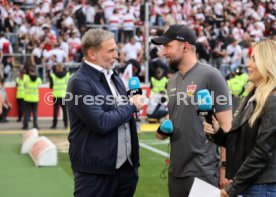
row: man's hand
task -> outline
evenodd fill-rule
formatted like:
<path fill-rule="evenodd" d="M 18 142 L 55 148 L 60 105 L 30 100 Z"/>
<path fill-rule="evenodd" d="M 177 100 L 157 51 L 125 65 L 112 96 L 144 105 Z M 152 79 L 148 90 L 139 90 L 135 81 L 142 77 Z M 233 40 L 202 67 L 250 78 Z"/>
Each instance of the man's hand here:
<path fill-rule="evenodd" d="M 140 95 L 135 95 L 129 98 L 130 102 L 134 104 L 137 110 L 138 111 L 142 110 L 144 108 L 145 104 L 145 100 L 144 96 Z"/>

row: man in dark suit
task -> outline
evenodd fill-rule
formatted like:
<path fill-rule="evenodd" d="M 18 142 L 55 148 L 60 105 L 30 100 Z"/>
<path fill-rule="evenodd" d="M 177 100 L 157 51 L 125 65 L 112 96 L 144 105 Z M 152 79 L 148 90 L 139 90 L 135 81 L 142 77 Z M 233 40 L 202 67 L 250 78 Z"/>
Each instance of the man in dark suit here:
<path fill-rule="evenodd" d="M 142 95 L 136 95 L 128 99 L 124 84 L 117 74 L 112 70 L 114 63 L 118 56 L 116 49 L 116 45 L 113 33 L 99 29 L 91 29 L 84 34 L 81 43 L 82 51 L 84 55 L 84 59 L 79 69 L 73 76 L 70 81 L 68 86 L 66 99 L 70 122 L 70 133 L 68 138 L 70 143 L 69 152 L 72 167 L 74 175 L 75 187 L 74 195 L 77 197 L 96 197 L 133 196 L 138 181 L 139 149 L 136 126 L 133 114 L 143 108 Z"/>

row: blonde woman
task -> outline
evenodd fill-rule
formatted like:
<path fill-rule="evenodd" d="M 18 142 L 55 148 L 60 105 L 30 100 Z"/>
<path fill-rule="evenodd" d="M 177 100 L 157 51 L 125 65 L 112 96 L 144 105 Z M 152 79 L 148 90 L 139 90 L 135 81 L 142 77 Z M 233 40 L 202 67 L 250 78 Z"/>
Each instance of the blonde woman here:
<path fill-rule="evenodd" d="M 276 118 L 276 40 L 266 40 L 254 44 L 252 53 L 248 65 L 248 77 L 250 82 L 249 89 L 249 95 L 244 99 L 235 115 L 231 130 L 229 131 L 223 128 L 219 128 L 217 121 L 213 118 L 213 124 L 203 123 L 205 131 L 212 141 L 218 145 L 226 147 L 226 178 L 229 179 L 228 185 L 221 192 L 221 197 L 233 197 L 239 195 L 244 197 L 255 196 L 265 197 L 270 196 L 276 197 L 276 126 L 275 122 Z"/>

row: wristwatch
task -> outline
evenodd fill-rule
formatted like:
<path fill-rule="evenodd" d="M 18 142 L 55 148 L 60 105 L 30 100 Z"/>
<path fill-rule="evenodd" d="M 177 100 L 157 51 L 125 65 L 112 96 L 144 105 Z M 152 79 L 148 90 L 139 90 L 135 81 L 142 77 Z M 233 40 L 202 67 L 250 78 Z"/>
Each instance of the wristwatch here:
<path fill-rule="evenodd" d="M 219 167 L 226 168 L 226 161 L 220 161 L 219 163 Z"/>

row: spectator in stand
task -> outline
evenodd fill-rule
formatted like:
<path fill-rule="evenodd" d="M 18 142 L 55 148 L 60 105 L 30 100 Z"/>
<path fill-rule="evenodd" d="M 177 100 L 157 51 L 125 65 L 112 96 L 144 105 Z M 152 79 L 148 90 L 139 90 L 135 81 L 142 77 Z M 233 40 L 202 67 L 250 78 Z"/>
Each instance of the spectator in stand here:
<path fill-rule="evenodd" d="M 2 7 L 2 3 L 0 3 L 0 18 L 1 16 L 0 25 L 0 30 L 3 31 L 4 30 L 4 26 L 2 18 L 3 18 L 3 19 L 7 17 L 4 15 L 7 15 L 7 13 L 3 6 Z"/>
<path fill-rule="evenodd" d="M 64 19 L 62 23 L 63 28 L 66 29 L 71 29 L 69 28 L 73 27 L 74 23 L 73 18 L 69 15 L 70 14 L 66 11 L 63 12 L 64 18 Z"/>
<path fill-rule="evenodd" d="M 65 53 L 69 58 L 69 49 L 70 51 L 68 40 L 68 35 L 66 32 L 63 36 L 59 36 L 58 39 L 58 43 L 60 47 Z"/>
<path fill-rule="evenodd" d="M 88 22 L 87 21 L 87 17 L 85 13 L 86 9 L 83 7 L 79 6 L 74 12 L 74 16 L 76 20 L 77 26 L 80 30 L 83 26 L 84 28 Z M 93 23 L 94 21 L 94 14 L 93 16 Z M 84 11 L 83 11 L 84 9 L 85 11 Z M 90 25 L 90 22 L 89 23 Z"/>
<path fill-rule="evenodd" d="M 214 5 L 213 10 L 214 8 L 214 13 L 217 18 L 223 18 L 223 14 L 224 10 L 223 3 L 222 5 L 223 1 L 222 0 L 218 0 Z"/>
<path fill-rule="evenodd" d="M 260 25 L 257 23 L 254 24 L 254 28 L 250 33 L 250 34 L 254 41 L 256 41 L 256 42 L 261 40 L 263 37 L 263 32 Z"/>
<path fill-rule="evenodd" d="M 118 42 L 119 40 L 119 31 L 121 23 L 121 20 L 117 10 L 118 9 L 114 9 L 113 12 L 114 13 L 110 16 L 109 21 L 109 31 L 113 32 L 115 35 L 115 41 Z"/>
<path fill-rule="evenodd" d="M 136 29 L 135 25 L 140 25 L 140 12 L 141 0 L 134 1 L 118 0 L 114 1 L 110 0 L 103 0 L 94 2 L 85 0 L 81 1 L 67 1 L 63 3 L 63 0 L 47 1 L 40 1 L 26 0 L 25 3 L 34 2 L 34 8 L 24 10 L 24 8 L 18 7 L 18 4 L 14 5 L 13 1 L 4 1 L 0 6 L 0 14 L 2 21 L 0 24 L 0 30 L 5 31 L 11 47 L 15 46 L 14 50 L 9 51 L 9 53 L 22 53 L 25 49 L 27 54 L 31 48 L 32 44 L 41 39 L 46 40 L 45 47 L 46 50 L 51 50 L 56 43 L 59 36 L 71 32 L 75 29 L 79 30 L 77 34 L 78 39 L 87 29 L 85 24 L 92 25 L 106 25 L 105 19 L 112 20 L 112 10 L 117 10 L 118 14 L 117 18 L 123 21 L 124 16 L 131 14 L 131 27 L 128 32 L 130 35 L 123 37 L 117 36 L 118 27 L 109 22 L 105 28 L 115 33 L 116 39 L 125 43 L 135 34 Z M 229 35 L 237 39 L 242 48 L 243 55 L 241 64 L 243 64 L 247 58 L 247 50 L 248 40 L 257 41 L 275 35 L 276 29 L 276 9 L 272 1 L 268 1 L 262 2 L 250 0 L 244 1 L 239 0 L 231 2 L 221 0 L 217 1 L 187 0 L 151 0 L 152 5 L 150 9 L 150 22 L 154 25 L 160 25 L 167 24 L 172 24 L 176 23 L 185 24 L 197 31 L 201 31 L 213 48 L 214 46 L 213 42 L 219 40 L 223 41 L 226 47 L 229 45 L 228 40 Z M 70 57 L 72 61 L 77 61 L 81 56 L 79 52 L 73 53 Z M 20 64 L 29 65 L 28 58 L 17 58 Z M 63 42 L 59 41 L 65 51 L 68 49 L 66 37 Z M 204 58 L 209 63 L 213 60 L 212 53 L 210 58 Z M 18 38 L 14 28 L 19 29 L 20 38 Z M 126 30 L 126 25 L 122 23 L 123 28 L 121 30 L 123 36 L 123 30 Z M 249 34 L 251 38 L 240 36 Z M 206 52 L 207 47 L 203 47 L 202 52 Z M 20 41 L 22 46 L 18 47 L 18 40 Z M 4 56 L 4 64 L 8 58 Z M 73 50 L 80 51 L 78 47 Z M 74 25 L 73 16 L 76 20 Z M 97 7 L 102 5 L 103 9 Z M 61 10 L 65 10 L 63 15 Z M 28 20 L 28 24 L 23 22 Z M 130 17 L 124 22 L 129 21 Z"/>
<path fill-rule="evenodd" d="M 74 55 L 76 52 L 80 47 L 81 43 L 80 39 L 77 35 L 77 30 L 75 29 L 70 33 L 70 37 L 69 37 L 67 42 L 69 46 L 69 59 L 72 60 L 74 59 Z"/>
<path fill-rule="evenodd" d="M 164 20 L 165 26 L 169 26 L 177 23 L 177 21 L 176 21 L 173 13 L 173 9 L 172 11 L 171 7 L 168 13 L 165 17 Z"/>
<path fill-rule="evenodd" d="M 232 72 L 236 71 L 234 70 L 241 65 L 242 51 L 241 47 L 238 43 L 238 41 L 233 38 L 230 40 L 230 44 L 229 44 L 226 49 L 227 57 L 227 62 L 230 66 L 230 71 Z"/>
<path fill-rule="evenodd" d="M 43 37 L 42 37 L 45 41 L 44 45 L 44 49 L 48 50 L 47 51 L 51 50 L 56 43 L 56 36 L 53 30 L 51 30 L 49 25 L 48 24 L 44 24 L 43 26 L 42 24 L 43 33 Z"/>
<path fill-rule="evenodd" d="M 200 62 L 204 63 L 208 63 L 211 55 L 210 52 L 211 54 L 209 43 L 206 37 L 201 37 L 201 39 L 198 39 L 197 45 L 196 45 L 198 58 Z"/>
<path fill-rule="evenodd" d="M 47 56 L 47 51 L 48 50 L 44 49 L 44 42 L 42 39 L 41 41 L 36 43 L 34 48 L 31 54 L 31 58 L 32 66 L 38 67 L 38 74 L 41 79 L 43 79 L 43 58 Z M 27 70 L 29 69 L 27 68 L 26 68 Z M 29 65 L 28 66 L 29 68 Z"/>
<path fill-rule="evenodd" d="M 169 12 L 170 8 L 169 7 L 166 3 L 164 3 L 160 5 L 159 14 L 158 12 L 157 21 L 157 25 L 162 26 L 164 25 L 164 22 L 165 18 Z M 174 18 L 175 20 L 175 15 Z"/>
<path fill-rule="evenodd" d="M 84 5 L 83 3 L 82 11 L 84 14 L 85 17 L 86 15 L 86 23 L 89 24 L 93 24 L 94 22 L 96 12 L 95 10 L 95 6 L 91 6 L 87 1 Z"/>
<path fill-rule="evenodd" d="M 123 47 L 121 51 L 121 52 L 123 56 L 123 61 L 127 61 L 131 59 L 136 59 L 134 60 L 140 61 L 142 57 L 142 48 L 141 43 L 137 42 L 135 38 L 136 37 L 131 37 L 130 41 L 126 44 Z"/>
<path fill-rule="evenodd" d="M 7 93 L 5 89 L 5 81 L 4 79 L 0 79 L 0 95 L 2 102 L 2 114 L 0 116 L 0 122 L 5 123 L 10 121 L 7 120 L 7 116 L 9 112 L 10 111 L 12 106 L 8 99 Z"/>
<path fill-rule="evenodd" d="M 229 36 L 230 32 L 229 27 L 229 23 L 230 25 L 229 21 L 224 21 L 226 22 L 221 22 L 220 25 L 219 34 L 218 36 L 222 38 L 225 38 Z"/>
<path fill-rule="evenodd" d="M 242 62 L 241 60 L 242 65 L 244 65 L 248 62 L 249 58 L 249 49 L 251 48 L 252 42 L 252 41 L 249 34 L 247 33 L 246 32 L 243 36 L 242 41 L 238 44 L 241 46 L 242 50 Z"/>
<path fill-rule="evenodd" d="M 114 4 L 113 0 L 106 0 L 101 4 L 104 11 L 105 20 L 108 25 L 110 18 L 110 17 L 113 13 L 113 11 L 115 7 L 115 2 Z"/>
<path fill-rule="evenodd" d="M 101 5 L 98 5 L 95 16 L 94 23 L 96 25 L 104 25 L 105 23 L 104 11 Z"/>
<path fill-rule="evenodd" d="M 120 16 L 121 17 L 126 13 L 127 9 L 126 5 L 125 4 L 125 3 L 118 2 L 116 6 L 116 10 L 117 9 Z"/>
<path fill-rule="evenodd" d="M 226 54 L 226 47 L 224 43 L 221 39 L 220 39 L 213 41 L 214 46 L 212 50 L 211 49 L 212 57 L 212 66 L 213 66 L 218 69 L 220 70 L 221 68 L 222 63 L 223 65 L 223 59 L 225 58 Z M 224 77 L 226 74 L 227 73 L 222 74 Z"/>
<path fill-rule="evenodd" d="M 51 50 L 47 52 L 46 60 L 51 58 L 51 56 L 55 55 L 57 59 L 58 64 L 59 63 L 62 63 L 69 62 L 69 60 L 68 56 L 65 52 L 60 46 L 59 44 L 56 44 L 54 49 Z"/>
<path fill-rule="evenodd" d="M 11 12 L 8 12 L 8 16 L 5 18 L 4 23 L 4 31 L 7 33 L 12 33 L 14 32 L 15 24 L 13 20 Z M 15 38 L 13 34 L 10 34 L 9 37 L 10 42 L 13 44 L 15 42 Z"/>
<path fill-rule="evenodd" d="M 134 15 L 129 12 L 129 10 L 127 10 L 125 14 L 122 17 L 122 27 L 123 25 L 122 30 L 122 41 L 125 43 L 129 42 L 130 40 L 134 35 L 135 29 L 136 29 L 135 24 L 135 19 Z"/>
<path fill-rule="evenodd" d="M 170 8 L 170 9 L 175 21 L 176 21 L 177 24 L 180 24 L 181 23 L 183 19 L 182 18 L 182 8 L 180 4 L 179 5 L 179 0 L 173 0 L 173 4 Z M 165 15 L 165 19 L 166 21 L 166 17 Z"/>
<path fill-rule="evenodd" d="M 137 42 L 141 44 L 141 46 L 142 46 L 144 42 L 143 31 L 141 29 L 137 29 L 136 34 L 134 37 L 136 41 Z"/>
<path fill-rule="evenodd" d="M 5 37 L 4 32 L 0 32 L 0 49 L 1 53 L 5 55 L 5 54 L 9 54 L 13 53 L 13 49 L 11 44 L 9 40 Z M 4 57 L 3 60 L 4 63 L 7 58 Z"/>
<path fill-rule="evenodd" d="M 153 78 L 155 74 L 157 69 L 160 68 L 163 70 L 163 75 L 166 76 L 167 76 L 168 72 L 168 66 L 163 62 L 159 56 L 158 52 L 158 48 L 157 47 L 153 47 L 155 48 L 151 49 L 150 54 L 149 71 L 149 78 L 150 80 L 152 76 Z"/>
<path fill-rule="evenodd" d="M 37 20 L 35 22 L 31 27 L 28 32 L 31 37 L 36 40 L 38 40 L 41 35 L 43 35 L 43 31 L 41 27 L 41 23 Z"/>
<path fill-rule="evenodd" d="M 236 24 L 236 25 L 233 29 L 232 33 L 235 39 L 239 42 L 241 42 L 244 34 L 243 26 L 241 22 L 239 20 Z"/>
<path fill-rule="evenodd" d="M 4 64 L 4 71 L 3 69 L 4 73 L 3 71 L 4 80 L 6 81 L 10 81 L 13 67 L 15 66 L 13 66 L 14 62 L 14 57 L 10 55 L 7 55 L 6 58 L 7 58 L 5 63 Z"/>
<path fill-rule="evenodd" d="M 30 26 L 28 22 L 24 19 L 23 18 L 22 23 L 19 28 L 18 31 L 19 37 L 23 37 L 22 36 L 27 34 L 30 28 Z"/>
<path fill-rule="evenodd" d="M 30 8 L 26 11 L 26 19 L 29 24 L 31 24 L 31 25 L 35 23 L 34 9 L 32 7 Z"/>
<path fill-rule="evenodd" d="M 40 13 L 42 13 L 42 9 L 43 3 L 41 0 L 40 2 L 38 2 L 37 6 L 34 11 L 35 14 Z"/>
<path fill-rule="evenodd" d="M 46 14 L 50 13 L 51 9 L 50 10 L 51 5 L 50 7 L 50 1 L 46 0 L 47 1 L 44 0 L 42 5 L 42 9 L 41 12 L 45 14 Z"/>
<path fill-rule="evenodd" d="M 24 11 L 19 8 L 19 6 L 14 6 L 12 13 L 12 16 L 14 21 L 16 25 L 21 26 L 24 18 L 25 18 L 25 15 Z"/>
<path fill-rule="evenodd" d="M 150 40 L 154 37 L 156 37 L 158 32 L 157 33 L 157 29 L 153 28 L 151 30 L 150 28 L 149 36 L 149 40 Z M 149 45 L 150 43 L 150 47 L 151 49 L 157 47 L 153 45 L 152 44 L 150 41 Z M 159 28 L 158 31 L 160 31 Z"/>

